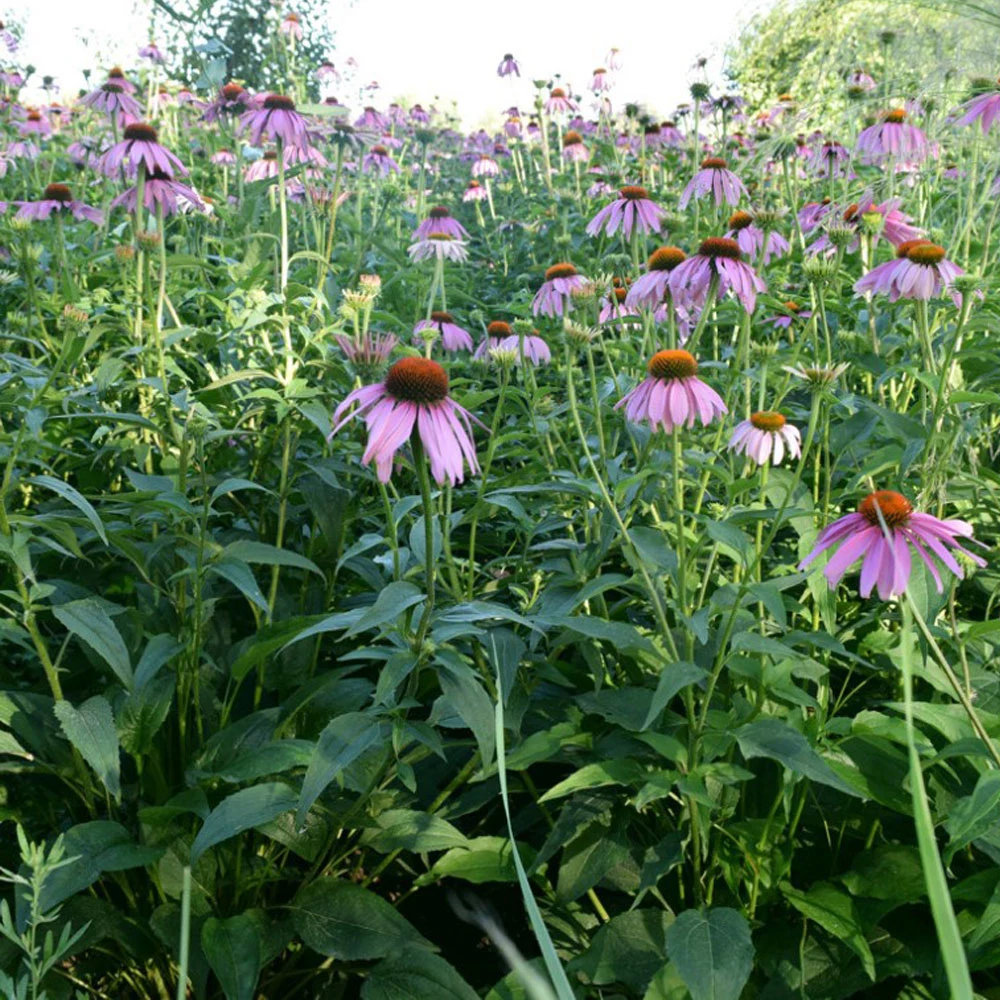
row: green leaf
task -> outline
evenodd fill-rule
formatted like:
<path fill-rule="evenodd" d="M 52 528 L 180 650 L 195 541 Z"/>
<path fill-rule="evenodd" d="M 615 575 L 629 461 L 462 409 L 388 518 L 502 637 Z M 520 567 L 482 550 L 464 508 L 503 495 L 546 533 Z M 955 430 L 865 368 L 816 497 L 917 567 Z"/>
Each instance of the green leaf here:
<path fill-rule="evenodd" d="M 949 844 L 945 857 L 949 863 L 957 851 L 984 834 L 992 827 L 1000 823 L 1000 771 L 992 770 L 980 775 L 972 794 L 960 799 L 952 805 L 945 824 L 950 836 Z"/>
<path fill-rule="evenodd" d="M 131 690 L 133 686 L 133 677 L 129 653 L 122 638 L 110 617 L 96 598 L 86 598 L 57 606 L 52 609 L 55 617 L 70 632 L 85 643 L 106 662 L 125 687 Z"/>
<path fill-rule="evenodd" d="M 655 649 L 648 637 L 639 632 L 636 627 L 624 622 L 613 621 L 582 615 L 576 616 L 559 616 L 550 620 L 551 625 L 563 628 L 577 635 L 608 642 L 623 652 L 634 652 L 639 651 L 655 654 Z"/>
<path fill-rule="evenodd" d="M 253 571 L 247 563 L 231 558 L 223 558 L 209 566 L 209 572 L 220 577 L 233 585 L 250 602 L 265 613 L 269 611 L 269 604 L 258 583 Z"/>
<path fill-rule="evenodd" d="M 119 802 L 121 798 L 120 771 L 120 746 L 110 703 L 103 697 L 99 695 L 91 698 L 76 708 L 68 701 L 55 702 L 54 711 L 64 733 L 83 758 L 97 774 L 109 792 Z"/>
<path fill-rule="evenodd" d="M 410 947 L 398 954 L 384 960 L 374 967 L 361 989 L 361 1000 L 478 1000 L 478 995 L 447 961 L 424 950 Z"/>
<path fill-rule="evenodd" d="M 494 705 L 478 677 L 470 668 L 456 658 L 446 658 L 440 654 L 436 660 L 440 668 L 438 672 L 439 680 L 445 698 L 472 732 L 479 746 L 482 768 L 488 768 L 492 762 L 495 748 L 494 719 Z"/>
<path fill-rule="evenodd" d="M 510 842 L 504 837 L 484 836 L 468 840 L 465 847 L 452 849 L 440 857 L 430 871 L 418 877 L 416 884 L 429 884 L 439 879 L 448 877 L 460 879 L 475 884 L 494 882 L 517 882 L 517 875 Z M 525 851 L 523 845 L 520 849 L 523 855 Z"/>
<path fill-rule="evenodd" d="M 174 695 L 175 679 L 174 675 L 165 675 L 156 679 L 129 695 L 119 709 L 118 730 L 123 748 L 138 759 L 150 750 L 155 736 L 168 716 Z"/>
<path fill-rule="evenodd" d="M 285 784 L 274 782 L 253 786 L 236 792 L 224 799 L 207 817 L 191 848 L 192 866 L 207 849 L 244 831 L 271 821 L 284 812 L 294 809 L 298 799 L 294 791 Z"/>
<path fill-rule="evenodd" d="M 300 554 L 279 548 L 269 544 L 251 540 L 242 539 L 225 546 L 224 553 L 232 558 L 251 564 L 258 564 L 284 566 L 302 569 L 314 573 L 322 578 L 325 576 L 315 563 Z"/>
<path fill-rule="evenodd" d="M 144 649 L 135 670 L 135 685 L 137 690 L 141 690 L 143 686 L 155 677 L 158 671 L 184 648 L 184 644 L 179 642 L 171 635 L 164 633 L 152 637 Z"/>
<path fill-rule="evenodd" d="M 673 697 L 683 689 L 703 679 L 706 675 L 705 669 L 689 662 L 680 662 L 666 665 L 660 674 L 656 689 L 650 701 L 649 708 L 642 729 L 647 729 L 656 719 Z"/>
<path fill-rule="evenodd" d="M 628 784 L 642 779 L 646 772 L 642 765 L 631 759 L 612 759 L 585 765 L 567 778 L 550 788 L 539 800 L 543 802 L 552 800 L 581 790 L 615 784 Z"/>
<path fill-rule="evenodd" d="M 840 878 L 851 894 L 859 897 L 903 903 L 917 902 L 926 895 L 926 887 L 918 849 L 908 845 L 886 844 L 856 856 L 849 871 Z"/>
<path fill-rule="evenodd" d="M 874 958 L 864 934 L 854 902 L 850 895 L 828 882 L 815 882 L 805 893 L 783 884 L 781 890 L 790 903 L 805 916 L 818 924 L 835 937 L 840 940 L 859 956 L 865 971 L 871 980 L 876 981 Z"/>
<path fill-rule="evenodd" d="M 406 610 L 424 599 L 424 593 L 411 583 L 404 581 L 392 582 L 380 592 L 375 602 L 347 631 L 344 637 L 350 637 L 395 621 Z"/>
<path fill-rule="evenodd" d="M 662 909 L 636 909 L 616 916 L 597 931 L 587 951 L 571 963 L 569 971 L 583 976 L 591 983 L 598 986 L 621 982 L 635 993 L 643 993 L 653 976 L 666 961 L 666 942 L 671 916 Z"/>
<path fill-rule="evenodd" d="M 28 480 L 29 483 L 47 488 L 61 496 L 83 513 L 106 546 L 108 541 L 103 524 L 95 509 L 87 499 L 77 490 L 72 486 L 59 479 L 45 475 L 41 475 Z"/>
<path fill-rule="evenodd" d="M 321 955 L 346 961 L 372 960 L 388 956 L 409 945 L 416 945 L 434 950 L 434 946 L 420 935 L 418 931 L 387 902 L 367 889 L 348 881 L 331 878 L 322 878 L 304 887 L 289 906 L 295 928 L 305 944 Z"/>
<path fill-rule="evenodd" d="M 260 969 L 260 944 L 257 927 L 253 919 L 245 915 L 240 915 L 222 920 L 212 917 L 206 920 L 201 932 L 201 944 L 209 965 L 219 981 L 227 1000 L 254 1000 Z"/>
<path fill-rule="evenodd" d="M 803 735 L 789 725 L 776 718 L 765 718 L 741 727 L 735 734 L 744 758 L 765 757 L 776 760 L 791 771 L 855 797 L 861 796 L 832 770 L 825 760 L 816 752 Z"/>
<path fill-rule="evenodd" d="M 391 809 L 381 813 L 374 819 L 380 829 L 366 833 L 364 842 L 381 853 L 389 853 L 394 850 L 407 850 L 420 853 L 447 850 L 458 847 L 466 847 L 468 842 L 463 834 L 446 820 L 428 813 L 403 809 Z"/>
<path fill-rule="evenodd" d="M 691 994 L 692 1000 L 738 1000 L 752 970 L 754 953 L 749 926 L 741 913 L 731 908 L 713 908 L 706 911 L 689 909 L 680 914 L 666 932 L 666 946 L 670 958 Z"/>
<path fill-rule="evenodd" d="M 273 491 L 248 479 L 232 477 L 224 480 L 216 486 L 211 495 L 211 503 L 214 503 L 221 496 L 228 493 L 233 493 L 242 490 L 248 490 L 261 491 L 273 495 Z"/>
<path fill-rule="evenodd" d="M 387 727 L 370 715 L 358 712 L 350 712 L 335 718 L 322 731 L 304 777 L 300 796 L 297 803 L 296 824 L 301 827 L 308 812 L 317 798 L 342 771 L 369 749 L 384 742 Z"/>

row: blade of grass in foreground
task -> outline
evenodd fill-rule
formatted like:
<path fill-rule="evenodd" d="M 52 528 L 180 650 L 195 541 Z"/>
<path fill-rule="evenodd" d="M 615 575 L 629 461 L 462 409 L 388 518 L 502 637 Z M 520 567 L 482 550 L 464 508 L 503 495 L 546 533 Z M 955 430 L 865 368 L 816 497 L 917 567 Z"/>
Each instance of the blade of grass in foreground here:
<path fill-rule="evenodd" d="M 952 905 L 945 875 L 936 844 L 932 817 L 923 780 L 919 757 L 914 737 L 912 680 L 913 676 L 912 653 L 914 637 L 911 608 L 906 602 L 903 606 L 904 628 L 902 639 L 902 657 L 906 726 L 910 763 L 910 780 L 918 845 L 933 917 L 950 991 L 951 1000 L 973 1000 L 974 994 L 964 948 Z"/>
<path fill-rule="evenodd" d="M 499 667 L 499 658 L 491 636 L 492 658 L 496 675 L 497 700 L 495 710 L 495 731 L 497 764 L 501 795 L 516 871 L 532 929 L 540 948 L 545 966 L 555 989 L 555 996 L 560 1000 L 574 1000 L 574 994 L 537 905 L 517 848 L 509 804 L 506 768 L 504 721 L 504 701 L 502 680 Z"/>

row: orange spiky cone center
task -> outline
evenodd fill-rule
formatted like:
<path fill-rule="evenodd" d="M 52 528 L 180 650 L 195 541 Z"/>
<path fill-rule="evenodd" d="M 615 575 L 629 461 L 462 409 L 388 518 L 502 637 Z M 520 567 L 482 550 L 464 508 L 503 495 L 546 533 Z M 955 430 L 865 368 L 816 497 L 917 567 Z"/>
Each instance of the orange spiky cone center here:
<path fill-rule="evenodd" d="M 878 490 L 866 497 L 859 505 L 858 510 L 868 522 L 872 526 L 880 527 L 879 512 L 888 527 L 893 528 L 905 525 L 914 511 L 911 504 L 904 496 L 897 492 L 888 490 Z"/>
<path fill-rule="evenodd" d="M 447 398 L 449 385 L 447 373 L 437 362 L 421 357 L 406 357 L 393 364 L 386 375 L 384 383 L 386 389 L 396 400 L 418 403 L 433 403 Z"/>
<path fill-rule="evenodd" d="M 648 363 L 648 372 L 652 377 L 660 379 L 677 379 L 693 377 L 697 372 L 698 364 L 695 358 L 685 350 L 676 349 L 674 350 L 664 350 L 655 354 Z"/>

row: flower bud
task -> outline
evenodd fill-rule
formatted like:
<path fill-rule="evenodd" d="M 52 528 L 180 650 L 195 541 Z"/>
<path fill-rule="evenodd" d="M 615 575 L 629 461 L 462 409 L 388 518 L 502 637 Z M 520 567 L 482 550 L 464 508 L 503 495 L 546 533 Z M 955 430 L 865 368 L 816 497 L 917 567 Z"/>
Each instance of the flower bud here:
<path fill-rule="evenodd" d="M 878 235 L 883 229 L 885 222 L 883 215 L 879 211 L 871 210 L 864 213 L 861 218 L 860 225 L 861 231 L 867 235 L 874 236 Z"/>

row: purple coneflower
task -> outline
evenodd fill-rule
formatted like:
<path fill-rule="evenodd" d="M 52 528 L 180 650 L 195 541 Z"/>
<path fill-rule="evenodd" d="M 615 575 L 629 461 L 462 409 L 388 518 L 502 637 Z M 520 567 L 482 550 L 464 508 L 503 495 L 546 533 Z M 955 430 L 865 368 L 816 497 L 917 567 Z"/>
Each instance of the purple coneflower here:
<path fill-rule="evenodd" d="M 412 234 L 412 238 L 416 240 L 423 240 L 434 235 L 445 235 L 457 240 L 468 238 L 468 233 L 462 225 L 453 217 L 446 206 L 438 205 L 429 210 L 428 217 L 419 224 Z"/>
<path fill-rule="evenodd" d="M 143 123 L 134 123 L 125 128 L 122 141 L 109 148 L 101 157 L 99 162 L 101 171 L 110 177 L 115 177 L 124 166 L 127 175 L 133 176 L 141 163 L 148 174 L 158 170 L 167 176 L 172 177 L 175 171 L 183 175 L 187 175 L 187 170 L 177 157 L 158 142 L 158 132 L 153 126 Z"/>
<path fill-rule="evenodd" d="M 817 227 L 834 208 L 829 197 L 819 202 L 811 202 L 804 205 L 798 214 L 799 223 L 804 234 L 810 232 Z"/>
<path fill-rule="evenodd" d="M 927 300 L 940 294 L 942 289 L 950 291 L 955 278 L 964 273 L 962 268 L 946 259 L 944 248 L 922 239 L 908 241 L 898 246 L 896 259 L 877 266 L 854 284 L 855 293 L 889 294 L 890 301 L 894 302 L 901 298 L 921 300 Z M 959 296 L 953 293 L 956 303 L 960 302 Z"/>
<path fill-rule="evenodd" d="M 601 93 L 609 91 L 612 85 L 609 76 L 608 70 L 603 67 L 594 69 L 590 86 L 590 90 L 596 93 Z"/>
<path fill-rule="evenodd" d="M 303 30 L 299 16 L 293 12 L 288 12 L 282 20 L 279 26 L 279 31 L 282 36 L 289 38 L 297 42 L 302 40 L 303 34 Z"/>
<path fill-rule="evenodd" d="M 850 176 L 850 152 L 841 144 L 831 140 L 827 140 L 813 150 L 808 165 L 817 178 L 845 178 Z"/>
<path fill-rule="evenodd" d="M 698 418 L 704 427 L 728 411 L 721 397 L 710 387 L 697 377 L 698 361 L 686 350 L 664 350 L 655 354 L 649 361 L 647 378 L 615 404 L 615 410 L 624 407 L 626 418 L 633 423 L 648 422 L 654 430 L 659 426 L 668 434 L 676 427 L 693 427 Z"/>
<path fill-rule="evenodd" d="M 474 177 L 496 177 L 500 172 L 499 165 L 487 154 L 483 152 L 473 164 L 471 168 L 471 175 Z"/>
<path fill-rule="evenodd" d="M 163 65 L 166 61 L 166 57 L 153 40 L 149 41 L 148 45 L 141 47 L 138 51 L 139 57 L 147 60 L 156 65 Z"/>
<path fill-rule="evenodd" d="M 842 221 L 858 231 L 864 215 L 876 214 L 882 217 L 882 227 L 871 236 L 874 243 L 883 237 L 895 246 L 920 238 L 923 234 L 922 230 L 910 224 L 910 217 L 899 210 L 901 199 L 893 198 L 876 205 L 869 194 L 865 193 L 857 202 L 850 205 L 842 214 Z M 834 248 L 827 235 L 823 235 L 807 248 L 809 253 L 833 252 Z M 848 245 L 849 252 L 855 252 L 860 244 L 860 235 Z"/>
<path fill-rule="evenodd" d="M 462 199 L 464 203 L 482 201 L 488 199 L 488 192 L 477 180 L 470 180 L 468 185 L 463 194 Z"/>
<path fill-rule="evenodd" d="M 781 304 L 781 308 L 786 311 L 781 314 L 767 318 L 763 321 L 777 329 L 789 329 L 795 319 L 807 319 L 812 316 L 812 312 L 808 310 L 802 310 L 801 306 L 796 302 L 792 300 L 787 300 Z"/>
<path fill-rule="evenodd" d="M 429 319 L 418 321 L 413 331 L 416 340 L 421 340 L 421 332 L 425 330 L 434 330 L 440 335 L 443 348 L 448 352 L 467 351 L 473 351 L 473 341 L 469 332 L 457 325 L 450 313 L 443 311 L 433 311 Z"/>
<path fill-rule="evenodd" d="M 799 564 L 799 569 L 805 569 L 823 552 L 839 542 L 843 543 L 824 569 L 824 574 L 831 587 L 836 587 L 849 568 L 863 556 L 860 584 L 861 596 L 867 598 L 877 584 L 879 597 L 884 600 L 903 594 L 909 583 L 911 572 L 911 545 L 925 564 L 935 582 L 938 593 L 944 592 L 941 576 L 932 554 L 959 579 L 965 577 L 962 568 L 949 549 L 960 552 L 977 565 L 984 566 L 986 561 L 963 548 L 957 538 L 972 538 L 972 526 L 961 520 L 941 520 L 931 515 L 914 511 L 910 502 L 900 493 L 889 490 L 879 490 L 864 498 L 856 512 L 840 518 L 819 532 L 813 551 Z"/>
<path fill-rule="evenodd" d="M 590 152 L 584 143 L 582 135 L 577 130 L 569 130 L 562 136 L 562 158 L 568 162 L 583 163 L 589 162 Z"/>
<path fill-rule="evenodd" d="M 357 368 L 369 371 L 379 368 L 387 362 L 399 340 L 392 334 L 373 334 L 366 332 L 357 342 L 352 338 L 342 334 L 335 335 L 335 340 L 348 360 Z"/>
<path fill-rule="evenodd" d="M 660 219 L 664 214 L 663 210 L 650 199 L 646 188 L 631 185 L 620 188 L 620 197 L 600 210 L 586 227 L 587 235 L 596 236 L 603 230 L 608 236 L 613 236 L 620 228 L 626 240 L 630 239 L 634 229 L 644 235 L 660 231 Z"/>
<path fill-rule="evenodd" d="M 550 91 L 550 95 L 545 103 L 544 108 L 545 112 L 549 115 L 569 113 L 575 113 L 578 109 L 576 102 L 569 98 L 563 88 L 556 87 Z"/>
<path fill-rule="evenodd" d="M 523 359 L 536 366 L 546 364 L 551 361 L 551 351 L 545 340 L 541 337 L 538 330 L 533 330 L 531 334 L 522 337 L 517 334 L 512 334 L 502 339 L 494 348 L 501 350 L 516 352 L 517 356 L 515 363 L 520 364 L 523 350 Z"/>
<path fill-rule="evenodd" d="M 621 59 L 620 50 L 616 47 L 611 47 L 605 59 L 605 64 L 610 70 L 617 71 L 621 69 L 623 64 Z"/>
<path fill-rule="evenodd" d="M 571 309 L 571 297 L 573 290 L 587 284 L 587 279 L 577 272 L 576 268 L 570 263 L 561 262 L 551 266 L 545 271 L 545 279 L 533 299 L 532 310 L 534 315 L 561 316 Z"/>
<path fill-rule="evenodd" d="M 473 360 L 484 361 L 489 359 L 491 351 L 498 349 L 503 339 L 511 336 L 513 331 L 510 325 L 504 321 L 491 321 L 487 327 L 487 336 L 480 343 L 473 354 Z"/>
<path fill-rule="evenodd" d="M 294 101 L 285 95 L 268 94 L 259 110 L 251 110 L 242 115 L 241 121 L 243 129 L 249 131 L 251 145 L 262 146 L 265 140 L 280 141 L 287 146 L 308 146 L 308 137 L 306 121 L 296 110 Z"/>
<path fill-rule="evenodd" d="M 729 230 L 726 234 L 726 238 L 735 239 L 743 253 L 753 260 L 759 260 L 764 267 L 772 260 L 784 256 L 790 249 L 788 241 L 776 231 L 765 232 L 754 224 L 754 218 L 749 212 L 737 211 L 729 219 Z M 765 234 L 767 241 L 765 250 Z M 763 258 L 759 257 L 763 250 Z"/>
<path fill-rule="evenodd" d="M 859 69 L 855 69 L 849 75 L 847 79 L 847 83 L 849 90 L 854 90 L 861 94 L 868 93 L 874 90 L 877 86 L 876 82 L 872 76 L 863 70 Z"/>
<path fill-rule="evenodd" d="M 73 199 L 69 187 L 60 183 L 51 183 L 46 187 L 40 200 L 16 202 L 19 207 L 17 219 L 32 221 L 48 219 L 53 212 L 70 212 L 75 219 L 88 221 L 97 224 L 102 222 L 103 216 L 100 210 Z"/>
<path fill-rule="evenodd" d="M 113 119 L 119 116 L 135 119 L 141 115 L 141 108 L 135 99 L 125 91 L 121 85 L 109 81 L 85 96 L 81 100 L 82 104 L 95 110 L 102 111 Z"/>
<path fill-rule="evenodd" d="M 654 251 L 648 260 L 646 273 L 640 276 L 629 289 L 626 301 L 627 306 L 635 308 L 639 307 L 656 308 L 663 302 L 670 290 L 670 273 L 687 259 L 687 255 L 681 249 L 671 246 L 663 246 Z"/>
<path fill-rule="evenodd" d="M 776 466 L 782 463 L 786 455 L 797 459 L 801 453 L 801 438 L 799 430 L 787 422 L 783 414 L 775 411 L 760 411 L 752 414 L 750 418 L 737 425 L 729 441 L 728 447 L 738 454 L 744 454 L 758 465 L 766 465 L 769 461 Z"/>
<path fill-rule="evenodd" d="M 355 127 L 381 134 L 388 130 L 390 124 L 387 118 L 371 106 L 365 106 L 361 115 L 354 122 Z"/>
<path fill-rule="evenodd" d="M 384 144 L 376 144 L 365 154 L 362 160 L 362 173 L 373 172 L 381 176 L 385 177 L 394 172 L 399 172 L 399 166 Z"/>
<path fill-rule="evenodd" d="M 896 109 L 883 114 L 882 121 L 863 130 L 858 136 L 857 149 L 863 156 L 867 162 L 877 163 L 889 158 L 916 163 L 922 162 L 930 153 L 930 143 L 922 130 L 907 121 L 907 112 L 901 109 Z"/>
<path fill-rule="evenodd" d="M 187 207 L 192 207 L 205 212 L 207 207 L 200 195 L 192 188 L 177 181 L 168 173 L 154 168 L 148 172 L 143 185 L 143 205 L 151 213 L 162 209 L 164 216 L 170 216 Z M 115 198 L 110 207 L 124 207 L 128 212 L 135 213 L 138 199 L 138 185 L 134 185 Z"/>
<path fill-rule="evenodd" d="M 114 66 L 108 73 L 107 83 L 115 84 L 121 87 L 123 91 L 131 95 L 137 93 L 137 87 L 125 77 L 123 70 L 118 66 Z"/>
<path fill-rule="evenodd" d="M 257 181 L 271 179 L 277 177 L 279 172 L 279 164 L 276 150 L 267 150 L 260 158 L 248 164 L 244 171 L 244 178 L 246 182 L 252 183 Z"/>
<path fill-rule="evenodd" d="M 627 301 L 628 289 L 620 278 L 615 277 L 609 293 L 601 300 L 599 310 L 598 321 L 601 325 L 616 322 L 624 318 L 639 315 L 639 311 L 637 307 L 629 305 Z"/>
<path fill-rule="evenodd" d="M 698 253 L 688 258 L 671 272 L 669 281 L 673 299 L 685 306 L 699 306 L 705 303 L 713 278 L 717 280 L 719 297 L 729 291 L 739 300 L 747 312 L 753 312 L 756 301 L 756 293 L 766 291 L 766 284 L 747 263 L 742 260 L 742 252 L 737 242 L 727 238 L 710 238 L 703 241 L 699 248 Z"/>
<path fill-rule="evenodd" d="M 437 259 L 446 259 L 462 263 L 468 259 L 468 253 L 464 241 L 441 232 L 433 232 L 422 238 L 418 238 L 408 248 L 408 253 L 413 261 L 420 261 L 433 257 Z"/>
<path fill-rule="evenodd" d="M 447 372 L 436 362 L 422 357 L 406 357 L 392 365 L 381 383 L 361 387 L 352 391 L 336 409 L 333 416 L 335 435 L 353 416 L 364 416 L 369 438 L 361 460 L 366 465 L 375 460 L 378 479 L 384 483 L 389 482 L 396 452 L 416 433 L 429 460 L 433 477 L 440 486 L 447 480 L 453 486 L 463 481 L 466 466 L 473 475 L 479 472 L 471 424 L 476 418 L 450 398 Z"/>
<path fill-rule="evenodd" d="M 497 74 L 500 78 L 513 75 L 520 77 L 520 67 L 518 62 L 511 53 L 506 53 L 499 64 L 497 70 Z"/>
<path fill-rule="evenodd" d="M 1000 81 L 998 81 L 998 89 L 976 96 L 963 104 L 959 109 L 962 114 L 955 123 L 960 126 L 972 125 L 978 120 L 984 134 L 991 128 L 993 124 L 1000 116 Z"/>
<path fill-rule="evenodd" d="M 210 158 L 210 162 L 216 165 L 228 166 L 236 164 L 236 158 L 234 153 L 227 149 L 222 149 L 214 153 Z"/>
<path fill-rule="evenodd" d="M 746 188 L 736 174 L 729 170 L 725 160 L 718 157 L 708 157 L 701 162 L 701 169 L 697 171 L 682 193 L 680 204 L 681 209 L 685 209 L 692 196 L 699 199 L 711 194 L 717 206 L 724 204 L 735 205 L 743 197 L 747 196 Z"/>
<path fill-rule="evenodd" d="M 245 114 L 251 104 L 251 95 L 239 84 L 232 81 L 222 86 L 214 99 L 207 105 L 203 114 L 204 121 L 211 123 L 229 116 Z"/>
<path fill-rule="evenodd" d="M 18 130 L 20 135 L 25 137 L 35 135 L 44 138 L 49 136 L 52 131 L 52 127 L 49 121 L 37 110 L 31 108 L 28 112 L 24 121 L 19 125 Z"/>

